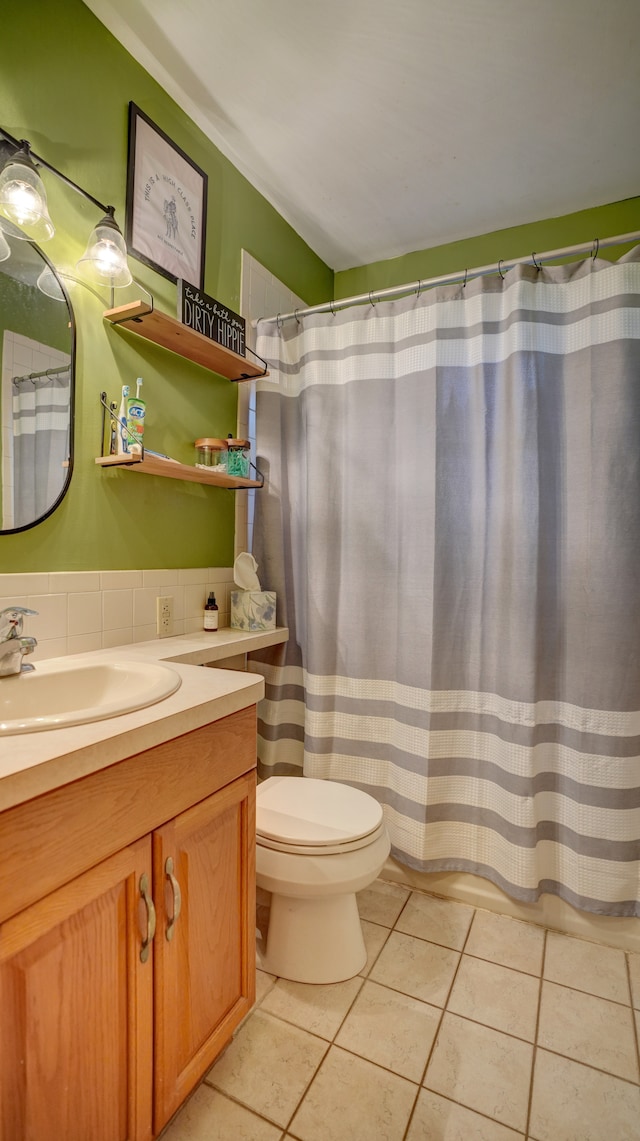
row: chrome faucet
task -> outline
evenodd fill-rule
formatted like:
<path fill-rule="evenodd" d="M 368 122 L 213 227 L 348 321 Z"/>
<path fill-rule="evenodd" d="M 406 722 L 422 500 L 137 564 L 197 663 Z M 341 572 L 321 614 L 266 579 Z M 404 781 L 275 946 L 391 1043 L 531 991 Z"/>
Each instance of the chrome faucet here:
<path fill-rule="evenodd" d="M 15 675 L 34 670 L 34 665 L 23 663 L 23 657 L 32 653 L 37 643 L 34 637 L 22 636 L 23 617 L 37 615 L 37 611 L 18 606 L 13 606 L 0 611 L 0 677 Z"/>

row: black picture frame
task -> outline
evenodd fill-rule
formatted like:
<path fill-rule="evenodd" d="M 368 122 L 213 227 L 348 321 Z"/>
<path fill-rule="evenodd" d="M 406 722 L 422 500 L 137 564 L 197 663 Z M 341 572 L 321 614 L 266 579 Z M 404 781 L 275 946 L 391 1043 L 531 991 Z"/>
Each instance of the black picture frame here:
<path fill-rule="evenodd" d="M 130 101 L 125 228 L 128 253 L 175 283 L 181 277 L 204 289 L 208 176 L 177 144 L 134 103 Z"/>

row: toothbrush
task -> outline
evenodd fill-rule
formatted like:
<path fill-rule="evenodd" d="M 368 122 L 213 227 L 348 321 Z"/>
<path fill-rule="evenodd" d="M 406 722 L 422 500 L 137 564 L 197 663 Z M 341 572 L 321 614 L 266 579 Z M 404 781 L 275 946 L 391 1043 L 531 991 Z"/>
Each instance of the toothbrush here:
<path fill-rule="evenodd" d="M 117 402 L 111 401 L 109 406 L 110 410 L 110 454 L 112 455 L 116 454 L 117 446 L 117 432 L 118 422 L 117 418 L 118 408 Z"/>

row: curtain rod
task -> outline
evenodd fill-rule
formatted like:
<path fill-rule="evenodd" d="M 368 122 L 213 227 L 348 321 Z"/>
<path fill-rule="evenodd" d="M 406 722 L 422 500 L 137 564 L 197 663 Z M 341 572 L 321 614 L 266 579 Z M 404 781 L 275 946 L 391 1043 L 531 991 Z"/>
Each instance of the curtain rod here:
<path fill-rule="evenodd" d="M 438 285 L 453 284 L 493 273 L 500 273 L 502 277 L 504 272 L 519 264 L 532 264 L 539 269 L 542 262 L 572 255 L 584 254 L 590 252 L 595 257 L 600 249 L 640 240 L 640 230 L 602 240 L 597 239 L 586 244 L 579 244 L 541 253 L 533 253 L 523 257 L 491 264 L 425 279 L 421 279 L 399 286 L 369 292 L 270 317 L 259 319 L 268 323 L 281 322 L 316 313 L 333 312 L 351 306 L 368 302 L 372 304 L 380 300 L 414 292 L 418 294 L 424 289 Z M 256 326 L 258 322 L 253 320 L 252 325 Z"/>
<path fill-rule="evenodd" d="M 59 374 L 70 369 L 70 364 L 65 364 L 60 366 L 52 367 L 48 369 L 19 376 L 13 377 L 12 382 L 17 384 L 27 381 L 34 381 L 40 378 L 48 378 Z"/>

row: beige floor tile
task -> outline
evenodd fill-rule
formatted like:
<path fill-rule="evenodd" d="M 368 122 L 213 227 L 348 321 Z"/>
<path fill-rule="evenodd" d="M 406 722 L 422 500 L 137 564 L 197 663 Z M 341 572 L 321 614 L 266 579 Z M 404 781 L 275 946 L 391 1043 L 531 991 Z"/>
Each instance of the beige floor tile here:
<path fill-rule="evenodd" d="M 367 954 L 367 960 L 365 965 L 360 973 L 364 976 L 368 975 L 390 933 L 390 929 L 381 925 L 364 920 L 360 920 Z"/>
<path fill-rule="evenodd" d="M 265 1121 L 203 1083 L 182 1109 L 162 1136 L 162 1141 L 227 1141 L 232 1138 L 236 1141 L 280 1141 L 281 1129 Z"/>
<path fill-rule="evenodd" d="M 428 1056 L 436 1036 L 442 1012 L 437 1008 L 373 982 L 366 981 L 336 1038 L 336 1044 L 417 1083 L 421 1081 Z"/>
<path fill-rule="evenodd" d="M 536 1054 L 531 1115 L 529 1129 L 530 1141 L 637 1141 L 640 1134 L 640 1089 L 623 1081 L 538 1048 Z"/>
<path fill-rule="evenodd" d="M 406 1141 L 522 1141 L 523 1135 L 444 1098 L 428 1090 L 422 1090 L 420 1094 L 407 1136 Z"/>
<path fill-rule="evenodd" d="M 396 930 L 458 950 L 462 950 L 474 913 L 474 909 L 466 905 L 418 893 L 413 892 L 396 924 Z"/>
<path fill-rule="evenodd" d="M 205 1077 L 206 1082 L 281 1126 L 285 1127 L 320 1063 L 327 1048 L 326 1042 L 302 1030 L 264 1013 L 259 1008 L 243 1026 L 226 1051 Z"/>
<path fill-rule="evenodd" d="M 332 1046 L 290 1126 L 290 1133 L 301 1141 L 402 1141 L 417 1092 L 417 1087 L 403 1078 L 380 1068 L 365 1060 Z"/>
<path fill-rule="evenodd" d="M 259 1004 L 271 988 L 277 977 L 261 970 L 256 970 L 256 1004 Z"/>
<path fill-rule="evenodd" d="M 541 973 L 544 942 L 544 930 L 539 927 L 490 912 L 478 910 L 475 914 L 465 949 L 465 953 L 531 974 L 537 975 Z"/>
<path fill-rule="evenodd" d="M 526 1125 L 533 1047 L 529 1044 L 449 1013 L 445 1013 L 423 1084 L 429 1089 L 490 1117 L 516 1130 L 524 1131 Z"/>
<path fill-rule="evenodd" d="M 444 1006 L 460 957 L 459 953 L 438 945 L 394 931 L 390 935 L 368 977 L 375 981 L 437 1006 Z"/>
<path fill-rule="evenodd" d="M 629 1080 L 638 1081 L 638 1069 L 631 1009 L 588 994 L 548 982 L 543 982 L 538 1040 L 540 1046 Z"/>
<path fill-rule="evenodd" d="M 410 889 L 378 879 L 369 888 L 365 889 L 357 894 L 357 903 L 361 918 L 387 927 L 393 927 L 404 905 L 410 894 Z"/>
<path fill-rule="evenodd" d="M 636 1009 L 640 1009 L 640 954 L 629 953 L 628 957 L 632 996 L 633 1000 L 633 1005 Z"/>
<path fill-rule="evenodd" d="M 363 983 L 363 979 L 359 976 L 346 981 L 334 984 L 311 985 L 279 979 L 262 1003 L 262 1010 L 293 1023 L 322 1038 L 330 1040 L 334 1038 Z"/>
<path fill-rule="evenodd" d="M 448 1010 L 491 1027 L 533 1042 L 535 1036 L 540 980 L 533 976 L 482 960 L 464 954 L 447 1005 Z"/>
<path fill-rule="evenodd" d="M 544 969 L 545 979 L 607 999 L 627 1004 L 630 1002 L 629 990 L 624 951 L 588 942 L 584 940 L 554 932 L 548 932 Z"/>

